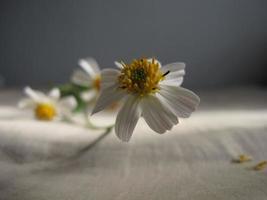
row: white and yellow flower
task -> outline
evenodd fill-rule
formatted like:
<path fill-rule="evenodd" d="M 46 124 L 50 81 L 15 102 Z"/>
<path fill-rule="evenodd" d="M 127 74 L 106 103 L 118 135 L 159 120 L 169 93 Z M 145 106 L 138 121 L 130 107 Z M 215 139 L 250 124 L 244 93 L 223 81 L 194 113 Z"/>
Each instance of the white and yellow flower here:
<path fill-rule="evenodd" d="M 28 98 L 23 99 L 19 102 L 18 106 L 21 108 L 28 108 L 33 110 L 35 115 L 36 119 L 40 120 L 49 121 L 57 119 L 61 119 L 65 117 L 70 117 L 73 109 L 76 107 L 76 101 L 74 97 L 67 97 L 60 99 L 60 93 L 59 89 L 55 88 L 50 91 L 47 95 L 40 91 L 34 90 L 33 89 L 29 87 L 25 87 L 24 91 Z"/>
<path fill-rule="evenodd" d="M 115 124 L 115 132 L 119 139 L 123 141 L 129 141 L 139 118 L 142 116 L 150 128 L 156 132 L 161 134 L 166 132 L 167 130 L 171 130 L 174 125 L 178 124 L 178 117 L 186 118 L 190 116 L 192 112 L 196 109 L 200 101 L 199 97 L 191 91 L 180 86 L 183 81 L 183 77 L 185 73 L 185 63 L 172 63 L 161 67 L 160 62 L 154 59 L 138 59 L 129 64 L 114 62 L 121 70 L 111 69 L 104 69 L 101 73 L 102 78 L 100 95 L 94 108 L 92 114 L 96 113 L 102 110 L 113 102 L 118 101 L 124 98 L 125 102 L 117 116 Z"/>
<path fill-rule="evenodd" d="M 97 62 L 92 58 L 86 58 L 84 59 L 80 59 L 78 62 L 79 66 L 83 69 L 79 69 L 75 70 L 71 77 L 71 80 L 74 84 L 88 88 L 89 88 L 89 90 L 81 93 L 81 96 L 84 101 L 90 101 L 96 98 L 99 92 L 100 88 L 101 78 L 100 73 L 100 69 Z"/>

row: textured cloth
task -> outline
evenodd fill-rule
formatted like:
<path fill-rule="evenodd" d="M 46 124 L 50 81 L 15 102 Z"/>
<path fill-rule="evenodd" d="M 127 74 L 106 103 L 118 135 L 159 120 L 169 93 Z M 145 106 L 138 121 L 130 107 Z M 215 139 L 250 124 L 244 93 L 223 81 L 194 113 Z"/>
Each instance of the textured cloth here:
<path fill-rule="evenodd" d="M 191 118 L 180 120 L 180 124 L 171 131 L 163 135 L 159 135 L 150 130 L 143 120 L 139 120 L 130 143 L 123 143 L 118 140 L 113 132 L 108 135 L 102 135 L 103 133 L 58 122 L 47 123 L 30 120 L 30 114 L 16 109 L 14 105 L 20 97 L 16 91 L 0 91 L 0 200 L 36 200 L 66 199 L 85 200 L 91 199 L 124 200 L 158 199 L 167 200 L 185 199 L 210 200 L 218 199 L 239 200 L 262 200 L 267 199 L 267 169 L 260 171 L 254 171 L 253 167 L 260 161 L 267 160 L 267 93 L 261 90 L 253 89 L 229 90 L 218 92 L 205 92 L 199 93 L 202 100 L 200 108 Z M 240 154 L 252 155 L 253 161 L 241 164 L 236 164 L 231 161 Z M 99 116 L 100 124 L 108 119 Z"/>

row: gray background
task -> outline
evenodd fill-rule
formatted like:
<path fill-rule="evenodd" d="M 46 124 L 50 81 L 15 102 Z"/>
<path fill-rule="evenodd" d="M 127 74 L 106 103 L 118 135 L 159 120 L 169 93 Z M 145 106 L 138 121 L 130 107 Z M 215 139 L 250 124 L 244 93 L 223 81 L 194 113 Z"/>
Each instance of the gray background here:
<path fill-rule="evenodd" d="M 77 64 L 77 59 L 88 56 L 96 57 L 102 67 L 112 67 L 114 60 L 123 60 L 127 61 L 140 56 L 156 56 L 164 63 L 176 61 L 183 61 L 187 63 L 187 73 L 185 85 L 192 88 L 223 87 L 241 85 L 262 84 L 266 81 L 265 68 L 267 64 L 266 52 L 267 48 L 267 0 L 205 0 L 199 1 L 195 0 L 119 0 L 115 1 L 91 0 L 72 1 L 68 0 L 49 1 L 31 0 L 25 1 L 17 0 L 9 1 L 1 1 L 0 10 L 0 73 L 4 77 L 8 86 L 15 86 L 29 84 L 39 86 L 65 82 Z"/>

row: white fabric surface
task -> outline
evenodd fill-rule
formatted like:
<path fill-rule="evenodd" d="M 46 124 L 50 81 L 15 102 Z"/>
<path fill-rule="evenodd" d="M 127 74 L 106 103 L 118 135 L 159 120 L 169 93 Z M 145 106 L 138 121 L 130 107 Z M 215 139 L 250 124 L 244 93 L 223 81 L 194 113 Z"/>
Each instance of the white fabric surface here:
<path fill-rule="evenodd" d="M 267 92 L 255 89 L 241 89 L 216 92 L 203 92 L 199 94 L 202 99 L 201 107 L 191 118 L 184 120 L 170 132 L 163 135 L 158 135 L 150 130 L 143 120 L 140 120 L 130 143 L 121 143 L 113 132 L 97 143 L 94 142 L 103 134 L 98 131 L 91 131 L 59 122 L 49 123 L 30 120 L 30 114 L 17 110 L 14 106 L 20 96 L 17 91 L 0 91 L 0 199 L 6 200 L 57 199 L 73 199 L 77 200 L 98 199 L 130 200 L 139 199 L 198 199 L 202 200 L 227 199 L 267 200 L 267 170 L 256 172 L 252 168 L 258 161 L 267 160 Z M 242 164 L 235 164 L 230 161 L 240 154 L 252 155 L 253 161 Z M 106 118 L 100 118 L 101 122 L 106 122 Z"/>

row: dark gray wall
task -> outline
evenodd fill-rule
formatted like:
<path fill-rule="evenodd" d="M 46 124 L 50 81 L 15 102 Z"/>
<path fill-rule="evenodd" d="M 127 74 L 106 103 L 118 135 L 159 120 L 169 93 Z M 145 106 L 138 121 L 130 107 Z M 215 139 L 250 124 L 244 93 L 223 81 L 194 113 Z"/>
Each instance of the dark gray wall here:
<path fill-rule="evenodd" d="M 266 55 L 267 45 L 267 0 L 261 0 L 142 0 L 119 0 L 115 1 L 109 0 L 52 0 L 48 1 L 34 0 L 7 0 L 1 1 L 0 12 L 0 74 L 5 77 L 7 85 L 23 85 L 27 84 L 42 85 L 67 81 L 70 74 L 75 67 L 78 58 L 89 56 L 95 57 L 103 67 L 113 66 L 113 61 L 122 59 L 127 61 L 140 56 L 156 56 L 163 62 L 183 61 L 187 63 L 187 75 L 185 85 L 195 88 L 204 87 L 215 87 L 259 83 L 264 81 L 264 74 L 267 63 Z"/>

